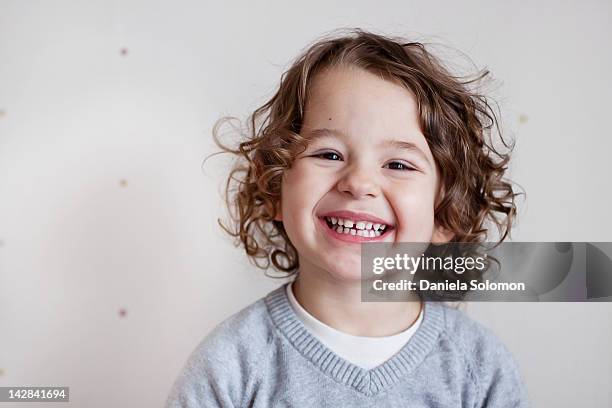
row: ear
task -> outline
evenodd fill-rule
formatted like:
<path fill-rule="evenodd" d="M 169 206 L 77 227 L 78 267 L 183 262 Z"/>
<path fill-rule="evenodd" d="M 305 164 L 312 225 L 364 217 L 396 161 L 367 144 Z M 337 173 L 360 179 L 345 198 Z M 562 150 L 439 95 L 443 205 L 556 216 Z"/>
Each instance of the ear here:
<path fill-rule="evenodd" d="M 435 220 L 434 225 L 434 230 L 432 236 L 432 243 L 437 244 L 446 243 L 450 241 L 454 237 L 454 233 L 446 229 L 438 224 L 437 220 Z M 437 209 L 440 202 L 445 195 L 445 184 L 442 182 L 440 182 L 437 187 L 437 192 L 435 202 L 435 207 L 433 207 Z"/>
<path fill-rule="evenodd" d="M 433 232 L 432 237 L 432 243 L 437 244 L 447 243 L 448 242 L 454 237 L 454 233 L 440 226 L 436 225 Z"/>
<path fill-rule="evenodd" d="M 276 215 L 274 216 L 274 220 L 277 221 L 283 221 L 282 212 L 281 206 L 279 205 L 276 211 Z"/>

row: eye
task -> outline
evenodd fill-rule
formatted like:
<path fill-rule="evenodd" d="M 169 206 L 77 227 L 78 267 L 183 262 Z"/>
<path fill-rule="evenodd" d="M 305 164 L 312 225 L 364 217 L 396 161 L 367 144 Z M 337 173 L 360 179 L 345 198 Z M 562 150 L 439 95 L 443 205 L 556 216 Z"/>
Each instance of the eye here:
<path fill-rule="evenodd" d="M 412 171 L 416 170 L 415 168 L 403 162 L 396 161 L 392 161 L 385 165 L 384 167 L 394 170 L 408 171 Z"/>
<path fill-rule="evenodd" d="M 327 151 L 329 152 L 323 152 L 313 155 L 313 157 L 321 158 L 327 160 L 337 161 L 341 159 L 340 155 L 335 152 L 331 151 Z"/>

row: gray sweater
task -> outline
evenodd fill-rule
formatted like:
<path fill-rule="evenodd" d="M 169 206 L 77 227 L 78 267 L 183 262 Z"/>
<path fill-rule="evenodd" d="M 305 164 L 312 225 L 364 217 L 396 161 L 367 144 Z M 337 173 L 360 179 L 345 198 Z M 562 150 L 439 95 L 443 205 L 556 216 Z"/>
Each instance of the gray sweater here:
<path fill-rule="evenodd" d="M 514 359 L 508 350 L 492 332 L 469 318 L 462 312 L 434 302 L 425 302 L 422 324 L 404 348 L 384 363 L 370 370 L 365 370 L 335 355 L 306 330 L 292 309 L 283 285 L 218 325 L 193 351 L 171 390 L 166 407 L 367 407 L 529 407 L 527 393 Z"/>

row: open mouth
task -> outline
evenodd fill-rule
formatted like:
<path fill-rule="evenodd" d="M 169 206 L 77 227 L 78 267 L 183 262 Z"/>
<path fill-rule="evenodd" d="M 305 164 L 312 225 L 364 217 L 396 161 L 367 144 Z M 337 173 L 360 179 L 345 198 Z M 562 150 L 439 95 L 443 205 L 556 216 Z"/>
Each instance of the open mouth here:
<path fill-rule="evenodd" d="M 388 224 L 375 223 L 366 220 L 360 221 L 334 217 L 325 216 L 321 217 L 325 222 L 328 228 L 340 234 L 343 234 L 351 236 L 357 236 L 365 238 L 379 238 L 389 233 L 394 228 Z"/>

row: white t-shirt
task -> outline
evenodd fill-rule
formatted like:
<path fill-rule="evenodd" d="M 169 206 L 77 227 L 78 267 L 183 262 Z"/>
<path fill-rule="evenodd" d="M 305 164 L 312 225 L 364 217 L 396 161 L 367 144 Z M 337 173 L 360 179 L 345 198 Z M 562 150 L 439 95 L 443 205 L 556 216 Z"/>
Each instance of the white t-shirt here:
<path fill-rule="evenodd" d="M 404 331 L 394 335 L 382 337 L 355 336 L 337 330 L 323 323 L 307 312 L 298 302 L 293 294 L 292 283 L 286 286 L 289 301 L 297 316 L 304 326 L 322 343 L 328 348 L 342 358 L 356 365 L 368 370 L 381 364 L 401 350 L 417 330 L 423 320 L 423 309 L 422 307 L 419 316 L 414 324 Z"/>

